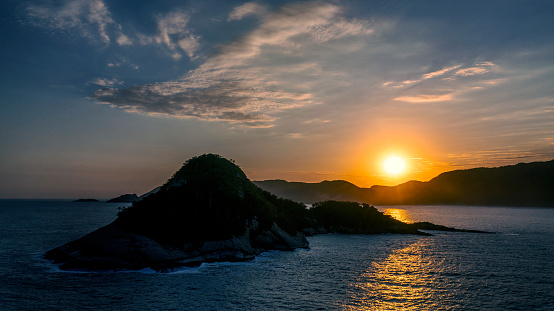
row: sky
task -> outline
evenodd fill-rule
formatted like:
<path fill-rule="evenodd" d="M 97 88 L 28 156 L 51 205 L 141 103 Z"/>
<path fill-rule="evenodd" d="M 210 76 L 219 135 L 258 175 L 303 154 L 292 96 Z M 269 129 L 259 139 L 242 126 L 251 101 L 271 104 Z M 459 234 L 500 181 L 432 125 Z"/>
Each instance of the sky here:
<path fill-rule="evenodd" d="M 4 0 L 0 4 L 0 198 L 111 198 L 124 193 L 142 194 L 164 183 L 190 157 L 213 152 L 236 162 L 251 180 L 281 179 L 306 182 L 343 179 L 362 187 L 399 184 L 411 180 L 426 181 L 445 171 L 551 160 L 554 156 L 554 1 L 413 1 L 409 0 L 331 1 L 198 1 L 90 0 L 36 1 Z M 386 174 L 381 163 L 390 155 L 402 157 L 407 169 L 399 175 Z"/>

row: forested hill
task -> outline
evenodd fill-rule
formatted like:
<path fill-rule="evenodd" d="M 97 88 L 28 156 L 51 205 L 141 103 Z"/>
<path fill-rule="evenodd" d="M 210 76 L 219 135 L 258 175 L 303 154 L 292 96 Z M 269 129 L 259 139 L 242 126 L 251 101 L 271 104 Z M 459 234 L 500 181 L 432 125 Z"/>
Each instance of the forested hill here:
<path fill-rule="evenodd" d="M 362 188 L 345 181 L 325 181 L 318 183 L 289 182 L 282 180 L 257 181 L 254 183 L 263 189 L 282 197 L 306 203 L 311 203 L 326 200 L 340 200 L 364 202 L 374 205 L 396 205 L 409 204 L 413 205 L 434 204 L 474 205 L 495 206 L 521 206 L 554 207 L 554 160 L 544 162 L 522 163 L 515 165 L 492 168 L 478 168 L 445 172 L 427 182 L 411 181 L 395 186 L 373 186 L 369 188 Z"/>

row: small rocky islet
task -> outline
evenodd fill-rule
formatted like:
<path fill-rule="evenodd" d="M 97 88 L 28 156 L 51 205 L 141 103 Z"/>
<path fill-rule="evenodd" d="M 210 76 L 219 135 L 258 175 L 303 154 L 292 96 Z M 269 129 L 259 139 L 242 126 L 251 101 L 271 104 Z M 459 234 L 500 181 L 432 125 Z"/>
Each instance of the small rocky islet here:
<path fill-rule="evenodd" d="M 74 241 L 46 252 L 45 258 L 57 263 L 64 270 L 136 270 L 148 268 L 164 272 L 181 266 L 196 266 L 204 262 L 249 261 L 262 252 L 273 250 L 291 250 L 310 247 L 306 236 L 325 233 L 365 234 L 393 233 L 431 235 L 420 230 L 470 231 L 455 229 L 428 223 L 406 224 L 383 214 L 370 205 L 355 202 L 327 201 L 315 203 L 309 210 L 304 204 L 287 199 L 280 198 L 254 185 L 234 162 L 214 154 L 206 154 L 189 159 L 157 192 L 136 201 L 129 207 L 121 209 L 115 221 Z"/>

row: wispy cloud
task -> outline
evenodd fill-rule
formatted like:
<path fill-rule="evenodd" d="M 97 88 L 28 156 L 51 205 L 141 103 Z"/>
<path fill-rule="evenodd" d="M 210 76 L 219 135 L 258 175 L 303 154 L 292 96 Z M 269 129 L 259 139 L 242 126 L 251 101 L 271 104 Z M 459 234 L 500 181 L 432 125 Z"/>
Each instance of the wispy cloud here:
<path fill-rule="evenodd" d="M 190 18 L 189 14 L 180 11 L 176 11 L 163 16 L 159 16 L 158 21 L 158 34 L 153 39 L 156 43 L 163 44 L 170 50 L 173 58 L 179 60 L 182 56 L 179 50 L 180 49 L 186 53 L 191 59 L 195 58 L 195 53 L 200 46 L 199 41 L 199 37 L 194 35 L 191 30 L 187 28 Z"/>
<path fill-rule="evenodd" d="M 73 1 L 66 1 L 63 5 L 59 6 L 45 3 L 40 5 L 34 4 L 27 6 L 26 10 L 31 22 L 38 26 L 65 31 L 76 31 L 79 36 L 93 40 L 99 40 L 107 44 L 111 43 L 115 36 L 118 44 L 130 44 L 129 39 L 121 33 L 121 26 L 114 21 L 103 0 L 75 0 Z"/>
<path fill-rule="evenodd" d="M 443 67 L 442 69 L 422 74 L 418 79 L 413 79 L 401 81 L 390 81 L 383 83 L 383 87 L 394 88 L 401 88 L 416 84 L 430 79 L 441 78 L 445 80 L 455 80 L 461 77 L 466 77 L 471 76 L 482 75 L 491 72 L 497 66 L 491 62 L 479 62 L 470 66 L 471 67 L 460 68 L 464 66 L 458 64 L 453 66 Z"/>
<path fill-rule="evenodd" d="M 246 16 L 253 15 L 261 16 L 266 15 L 267 11 L 266 7 L 257 3 L 251 2 L 243 4 L 237 7 L 229 14 L 228 21 L 239 20 L 240 20 Z"/>
<path fill-rule="evenodd" d="M 117 68 L 126 66 L 130 67 L 134 69 L 138 69 L 141 67 L 133 63 L 129 60 L 125 58 L 121 57 L 116 61 L 114 62 L 110 62 L 106 65 L 110 68 Z"/>
<path fill-rule="evenodd" d="M 315 54 L 320 58 L 336 57 L 337 52 L 323 53 L 317 48 L 327 48 L 341 46 L 339 40 L 359 38 L 373 33 L 366 21 L 344 18 L 339 6 L 318 2 L 286 5 L 279 10 L 261 16 L 260 24 L 248 34 L 220 48 L 220 52 L 209 58 L 195 70 L 190 71 L 178 80 L 132 87 L 125 89 L 104 89 L 94 92 L 91 97 L 99 102 L 130 111 L 148 114 L 199 118 L 205 120 L 219 120 L 256 127 L 271 126 L 276 119 L 276 113 L 288 109 L 319 103 L 316 86 L 321 87 L 321 82 L 337 84 L 334 79 L 336 72 L 322 70 L 322 63 L 313 60 Z M 159 34 L 154 40 L 165 45 L 177 54 L 177 47 L 196 49 L 196 40 L 175 41 L 171 35 L 187 33 L 188 14 L 178 12 L 159 18 Z M 261 11 L 259 6 L 250 6 L 248 10 L 235 9 L 231 15 L 237 18 L 246 12 Z M 287 63 L 279 62 L 279 58 L 288 58 Z"/>
<path fill-rule="evenodd" d="M 499 67 L 491 62 L 479 62 L 465 67 L 461 65 L 455 65 L 441 68 L 442 69 L 423 74 L 416 80 L 390 81 L 383 83 L 383 87 L 393 89 L 402 89 L 411 86 L 410 91 L 411 95 L 405 96 L 398 96 L 393 100 L 415 103 L 449 101 L 454 99 L 454 95 L 463 93 L 469 90 L 483 89 L 495 85 L 505 80 L 503 79 L 487 79 L 486 77 L 476 78 L 476 76 L 484 75 Z M 457 81 L 461 78 L 467 78 L 472 77 L 473 79 L 466 81 Z M 443 90 L 445 87 L 450 90 L 445 95 Z M 424 87 L 419 88 L 418 86 L 427 83 Z M 429 85 L 428 81 L 435 81 Z"/>
<path fill-rule="evenodd" d="M 437 102 L 444 101 L 448 101 L 452 99 L 453 95 L 454 94 L 446 94 L 442 95 L 426 95 L 410 96 L 398 97 L 393 100 L 395 100 L 408 102 L 413 103 Z"/>
<path fill-rule="evenodd" d="M 471 67 L 460 69 L 455 71 L 454 75 L 448 79 L 455 79 L 458 77 L 467 77 L 471 76 L 482 75 L 491 72 L 494 68 L 498 67 L 496 65 L 491 62 L 480 62 Z"/>
<path fill-rule="evenodd" d="M 191 59 L 199 58 L 197 53 L 201 46 L 200 41 L 200 36 L 194 34 L 188 26 L 190 19 L 190 15 L 183 11 L 176 11 L 157 16 L 157 34 L 152 36 L 132 31 L 124 33 L 122 25 L 115 21 L 104 0 L 70 0 L 58 5 L 48 3 L 27 5 L 26 10 L 30 22 L 36 26 L 72 33 L 84 38 L 107 45 L 115 43 L 120 46 L 128 46 L 138 43 L 145 45 L 157 45 L 166 48 L 173 59 L 177 60 L 181 59 L 184 53 Z"/>
<path fill-rule="evenodd" d="M 444 74 L 460 67 L 462 66 L 460 65 L 456 65 L 454 66 L 443 68 L 440 70 L 439 70 L 422 75 L 422 79 L 429 79 L 444 75 Z"/>
<path fill-rule="evenodd" d="M 396 88 L 402 88 L 411 85 L 419 83 L 426 80 L 442 76 L 447 73 L 461 67 L 461 65 L 455 65 L 453 66 L 445 67 L 439 70 L 423 74 L 417 79 L 408 80 L 400 81 L 390 81 L 383 83 L 383 87 Z"/>
<path fill-rule="evenodd" d="M 120 81 L 117 79 L 110 79 L 102 78 L 98 78 L 91 81 L 89 82 L 91 83 L 99 86 L 106 87 L 113 87 L 115 86 L 124 84 L 124 81 Z"/>

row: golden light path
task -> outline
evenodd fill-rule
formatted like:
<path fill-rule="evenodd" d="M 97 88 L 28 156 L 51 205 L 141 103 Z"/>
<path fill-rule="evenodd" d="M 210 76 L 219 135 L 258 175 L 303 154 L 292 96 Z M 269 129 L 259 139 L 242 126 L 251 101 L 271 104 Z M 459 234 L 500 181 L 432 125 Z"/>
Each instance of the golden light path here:
<path fill-rule="evenodd" d="M 351 284 L 352 288 L 350 302 L 342 306 L 341 310 L 441 310 L 441 303 L 448 298 L 449 289 L 440 287 L 440 276 L 444 271 L 444 259 L 438 258 L 427 253 L 433 242 L 428 239 L 422 239 L 394 251 L 382 260 L 373 262 L 366 272 L 362 273 L 357 280 Z M 449 290 L 457 290 L 455 287 Z"/>
<path fill-rule="evenodd" d="M 413 221 L 411 220 L 409 215 L 406 210 L 395 208 L 386 208 L 384 212 L 385 215 L 388 215 L 397 220 L 407 223 L 413 223 Z"/>

